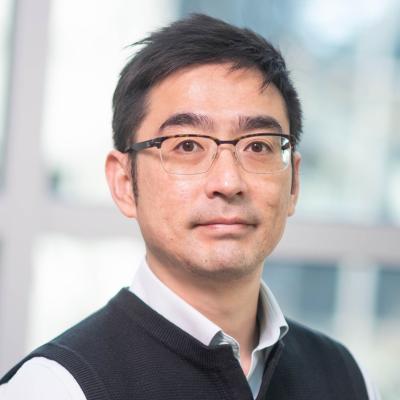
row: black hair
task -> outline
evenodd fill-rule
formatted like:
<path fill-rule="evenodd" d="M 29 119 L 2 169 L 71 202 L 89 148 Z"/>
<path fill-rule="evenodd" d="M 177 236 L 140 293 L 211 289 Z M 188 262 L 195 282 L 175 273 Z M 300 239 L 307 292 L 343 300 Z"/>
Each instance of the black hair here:
<path fill-rule="evenodd" d="M 152 87 L 171 74 L 176 71 L 189 66 L 216 63 L 232 63 L 234 69 L 243 68 L 255 68 L 261 72 L 264 78 L 264 84 L 273 83 L 279 90 L 285 101 L 290 125 L 290 133 L 295 144 L 299 143 L 302 127 L 302 116 L 300 102 L 296 91 L 291 81 L 282 54 L 262 37 L 250 30 L 238 28 L 222 21 L 202 14 L 193 14 L 187 18 L 179 20 L 134 44 L 144 46 L 127 64 L 123 69 L 113 97 L 113 136 L 115 148 L 121 151 L 126 147 L 130 137 L 139 126 L 145 115 L 146 103 L 146 97 Z"/>
<path fill-rule="evenodd" d="M 259 70 L 264 78 L 264 85 L 272 83 L 278 88 L 285 102 L 290 126 L 290 133 L 294 147 L 299 142 L 302 129 L 302 115 L 300 102 L 296 91 L 292 83 L 284 60 L 280 52 L 262 37 L 249 29 L 239 28 L 222 21 L 203 14 L 193 14 L 188 17 L 177 21 L 134 44 L 131 46 L 143 45 L 122 70 L 113 98 L 113 133 L 114 147 L 120 151 L 124 151 L 131 137 L 139 127 L 146 113 L 146 106 L 147 96 L 152 87 L 173 73 L 186 67 L 197 65 L 231 63 L 232 69 L 253 68 Z"/>

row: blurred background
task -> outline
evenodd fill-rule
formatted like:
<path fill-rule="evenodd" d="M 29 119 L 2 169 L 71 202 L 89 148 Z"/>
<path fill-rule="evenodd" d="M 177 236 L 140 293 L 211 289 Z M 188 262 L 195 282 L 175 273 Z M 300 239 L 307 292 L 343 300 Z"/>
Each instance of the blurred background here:
<path fill-rule="evenodd" d="M 400 350 L 400 2 L 393 0 L 218 0 L 113 0 L 1 0 L 0 5 L 0 376 L 24 353 L 44 342 L 105 303 L 120 287 L 129 285 L 144 251 L 137 225 L 119 215 L 109 196 L 104 176 L 104 159 L 111 146 L 111 98 L 120 70 L 132 54 L 131 44 L 155 29 L 191 12 L 203 12 L 241 26 L 251 27 L 273 42 L 284 54 L 303 103 L 305 119 L 304 134 L 300 149 L 303 156 L 301 196 L 296 216 L 290 219 L 284 239 L 265 265 L 264 277 L 276 295 L 286 315 L 300 320 L 344 342 L 377 383 L 384 400 L 400 399 L 399 359 Z"/>

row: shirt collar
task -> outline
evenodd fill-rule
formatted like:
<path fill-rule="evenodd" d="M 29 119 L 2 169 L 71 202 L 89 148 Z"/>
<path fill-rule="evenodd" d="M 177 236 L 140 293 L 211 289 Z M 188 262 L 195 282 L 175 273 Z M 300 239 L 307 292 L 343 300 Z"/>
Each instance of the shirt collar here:
<path fill-rule="evenodd" d="M 215 324 L 176 294 L 163 283 L 158 278 L 151 270 L 144 259 L 136 273 L 132 284 L 130 290 L 145 303 L 162 316 L 198 340 L 205 345 L 209 346 L 214 337 L 221 332 L 221 328 Z M 254 351 L 262 350 L 273 345 L 288 332 L 288 325 L 278 304 L 271 291 L 265 283 L 261 281 L 260 294 L 260 306 L 258 312 L 258 317 L 260 332 L 259 343 Z"/>
<path fill-rule="evenodd" d="M 273 294 L 265 282 L 261 281 L 260 294 L 260 304 L 258 316 L 260 334 L 259 343 L 255 350 L 260 350 L 269 347 L 273 345 L 284 336 L 285 336 L 289 329 L 288 325 L 280 308 L 278 303 Z"/>

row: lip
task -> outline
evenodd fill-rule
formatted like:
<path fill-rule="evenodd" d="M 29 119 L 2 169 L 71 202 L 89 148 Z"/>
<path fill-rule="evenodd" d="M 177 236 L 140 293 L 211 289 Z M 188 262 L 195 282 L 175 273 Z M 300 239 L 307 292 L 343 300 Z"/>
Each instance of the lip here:
<path fill-rule="evenodd" d="M 247 220 L 237 217 L 228 218 L 224 217 L 218 217 L 216 218 L 208 219 L 204 221 L 200 221 L 199 223 L 195 225 L 195 229 L 199 229 L 199 231 L 211 236 L 220 238 L 224 237 L 235 238 L 241 237 L 248 234 L 255 226 L 255 224 L 251 223 Z"/>
<path fill-rule="evenodd" d="M 241 218 L 235 217 L 231 218 L 217 217 L 219 218 L 214 218 L 209 220 L 203 221 L 202 221 L 196 225 L 199 226 L 224 226 L 243 225 L 248 226 L 253 225 L 255 224 L 250 223 L 247 221 Z"/>
<path fill-rule="evenodd" d="M 213 221 L 213 223 L 202 224 L 195 227 L 196 231 L 208 238 L 221 239 L 237 239 L 245 237 L 254 229 L 254 225 L 245 224 L 241 223 L 217 223 L 217 221 Z"/>

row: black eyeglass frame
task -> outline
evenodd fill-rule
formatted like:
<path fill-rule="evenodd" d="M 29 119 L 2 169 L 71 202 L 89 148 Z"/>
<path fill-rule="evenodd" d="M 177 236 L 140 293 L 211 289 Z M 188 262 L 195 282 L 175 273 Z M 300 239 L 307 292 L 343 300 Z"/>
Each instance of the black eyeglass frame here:
<path fill-rule="evenodd" d="M 183 138 L 187 137 L 189 138 L 194 137 L 207 138 L 213 140 L 218 146 L 222 144 L 231 144 L 235 146 L 240 140 L 251 137 L 267 136 L 282 137 L 288 140 L 288 143 L 294 152 L 294 144 L 293 137 L 289 135 L 277 133 L 256 133 L 246 135 L 230 140 L 222 140 L 211 136 L 198 134 L 181 134 L 168 136 L 164 136 L 158 137 L 148 140 L 141 142 L 135 143 L 128 146 L 124 149 L 123 153 L 128 153 L 137 152 L 146 149 L 154 147 L 160 149 L 163 142 L 168 139 L 173 138 Z M 282 150 L 286 150 L 288 148 L 282 148 Z"/>
<path fill-rule="evenodd" d="M 128 146 L 124 149 L 123 153 L 131 153 L 155 147 L 161 150 L 162 143 L 166 140 L 172 138 L 193 138 L 197 137 L 210 139 L 215 142 L 218 146 L 222 144 L 230 144 L 234 145 L 235 149 L 235 157 L 238 159 L 236 152 L 236 146 L 239 141 L 251 137 L 269 136 L 276 137 L 280 137 L 284 138 L 289 141 L 283 146 L 281 150 L 287 150 L 289 145 L 291 149 L 291 153 L 290 157 L 292 166 L 293 168 L 293 153 L 295 150 L 295 142 L 293 137 L 287 134 L 275 133 L 263 132 L 261 133 L 257 133 L 245 135 L 236 138 L 231 140 L 222 140 L 208 135 L 196 134 L 181 134 L 164 136 L 158 137 L 141 142 L 135 143 Z M 259 174 L 268 174 L 268 172 L 262 173 L 252 172 Z M 162 161 L 162 156 L 160 152 L 161 163 Z M 192 173 L 187 175 L 193 175 Z"/>

